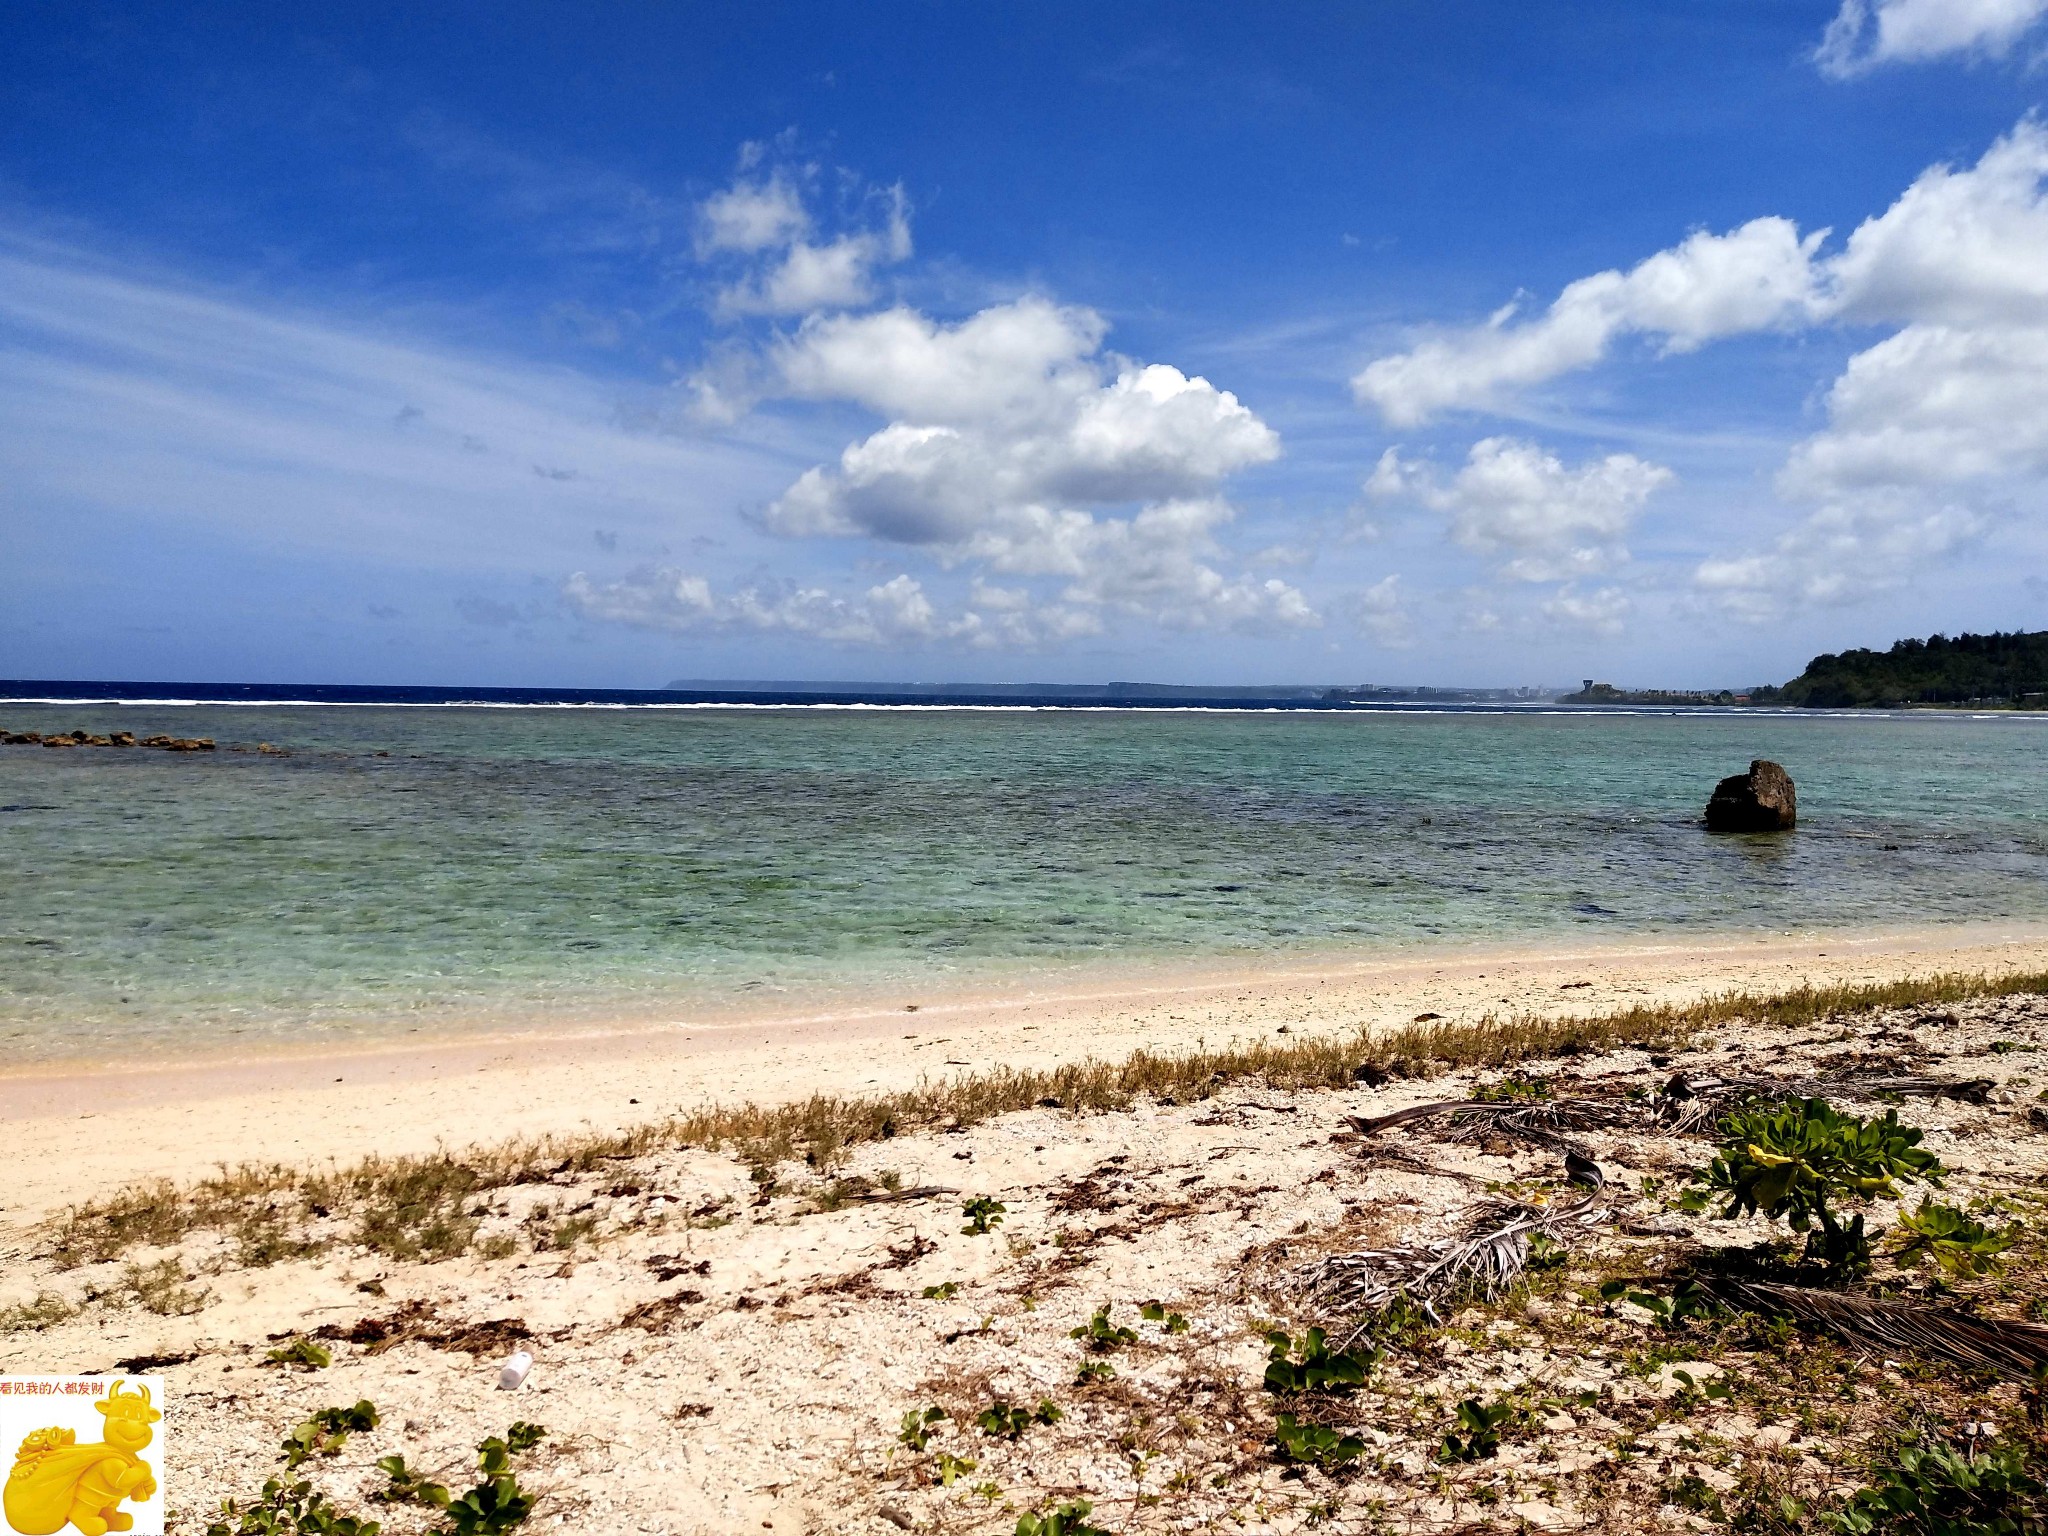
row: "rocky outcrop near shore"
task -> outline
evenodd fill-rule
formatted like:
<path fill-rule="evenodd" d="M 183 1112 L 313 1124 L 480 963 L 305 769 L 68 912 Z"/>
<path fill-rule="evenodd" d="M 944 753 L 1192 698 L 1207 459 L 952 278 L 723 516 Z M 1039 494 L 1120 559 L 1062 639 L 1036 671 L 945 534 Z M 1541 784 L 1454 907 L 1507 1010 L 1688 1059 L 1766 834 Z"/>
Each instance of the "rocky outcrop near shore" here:
<path fill-rule="evenodd" d="M 1792 779 L 1782 766 L 1769 760 L 1753 760 L 1747 773 L 1726 777 L 1718 783 L 1706 807 L 1705 820 L 1710 832 L 1755 833 L 1786 831 L 1796 826 L 1796 791 Z"/>
<path fill-rule="evenodd" d="M 39 745 L 52 749 L 68 749 L 82 747 L 121 748 L 150 748 L 174 752 L 216 751 L 216 742 L 210 738 L 184 738 L 158 734 L 139 739 L 131 732 L 117 732 L 105 735 L 96 735 L 80 730 L 63 733 L 20 732 L 0 730 L 0 745 Z M 277 751 L 264 743 L 264 750 Z"/>

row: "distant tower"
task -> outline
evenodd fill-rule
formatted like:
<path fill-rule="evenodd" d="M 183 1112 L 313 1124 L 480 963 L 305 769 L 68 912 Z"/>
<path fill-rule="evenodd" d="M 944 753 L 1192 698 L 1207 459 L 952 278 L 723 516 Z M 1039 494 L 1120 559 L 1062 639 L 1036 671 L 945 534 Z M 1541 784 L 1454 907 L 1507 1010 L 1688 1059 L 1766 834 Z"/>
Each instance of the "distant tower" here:
<path fill-rule="evenodd" d="M 1583 686 L 1582 691 L 1589 692 L 1595 687 L 1595 680 L 1591 678 L 1587 678 L 1583 680 Z"/>

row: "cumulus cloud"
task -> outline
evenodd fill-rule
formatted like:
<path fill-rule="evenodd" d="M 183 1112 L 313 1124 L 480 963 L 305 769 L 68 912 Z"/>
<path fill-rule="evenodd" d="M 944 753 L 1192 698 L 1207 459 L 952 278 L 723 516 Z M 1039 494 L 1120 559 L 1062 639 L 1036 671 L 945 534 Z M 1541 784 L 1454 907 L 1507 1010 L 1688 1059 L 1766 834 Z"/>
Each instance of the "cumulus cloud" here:
<path fill-rule="evenodd" d="M 727 251 L 749 255 L 787 246 L 810 229 L 811 222 L 798 190 L 779 172 L 762 181 L 741 180 L 708 198 L 700 207 L 697 245 L 700 257 Z"/>
<path fill-rule="evenodd" d="M 1426 339 L 1409 351 L 1374 360 L 1352 379 L 1353 395 L 1395 427 L 1413 427 L 1446 410 L 1493 407 L 1516 389 L 1536 385 L 1603 360 L 1617 339 L 1634 332 L 1658 336 L 1667 352 L 1685 352 L 1713 339 L 1800 321 L 1817 301 L 1811 259 L 1826 231 L 1803 237 L 1790 220 L 1767 216 L 1723 235 L 1700 232 L 1624 272 L 1609 270 L 1573 282 L 1539 318 L 1517 320 L 1518 304 L 1507 305 L 1478 327 Z"/>
<path fill-rule="evenodd" d="M 1497 561 L 1503 574 L 1512 579 L 1537 582 L 1562 581 L 1604 571 L 1628 560 L 1624 537 L 1650 496 L 1676 479 L 1672 470 L 1621 452 L 1571 468 L 1534 443 L 1507 437 L 1490 437 L 1471 445 L 1465 465 L 1448 478 L 1430 461 L 1403 458 L 1397 449 L 1387 449 L 1366 484 L 1367 494 L 1377 499 L 1410 499 L 1446 516 L 1450 535 L 1460 546 Z"/>
<path fill-rule="evenodd" d="M 774 587 L 749 586 L 721 595 L 704 576 L 671 567 L 653 567 L 605 584 L 579 571 L 563 587 L 570 608 L 586 618 L 660 631 L 781 633 L 848 647 L 912 649 L 942 642 L 978 647 L 1030 648 L 1099 631 L 1095 615 L 1069 607 L 1036 605 L 1027 593 L 975 584 L 971 606 L 953 615 L 941 615 L 918 580 L 903 573 L 851 596 L 797 583 Z"/>
<path fill-rule="evenodd" d="M 1232 394 L 1166 364 L 1143 365 L 1102 352 L 1107 325 L 1094 311 L 1027 296 L 948 325 L 903 307 L 868 314 L 815 316 L 770 349 L 769 364 L 789 397 L 850 402 L 895 419 L 844 449 L 835 462 L 811 467 L 759 514 L 761 526 L 788 537 L 859 537 L 924 549 L 943 564 L 976 563 L 997 576 L 1060 578 L 1064 605 L 1119 611 L 1173 627 L 1255 628 L 1312 625 L 1317 618 L 1300 592 L 1281 580 L 1225 575 L 1216 533 L 1234 514 L 1217 490 L 1230 475 L 1278 457 L 1278 436 Z"/>
<path fill-rule="evenodd" d="M 1984 531 L 1988 516 L 1980 509 L 1950 501 L 1928 502 L 1890 492 L 1845 503 L 1830 503 L 1774 539 L 1763 552 L 1704 560 L 1695 573 L 1699 588 L 1733 615 L 1756 622 L 1771 621 L 1792 606 L 1843 606 L 1902 585 L 1913 570 L 1949 554 Z"/>
<path fill-rule="evenodd" d="M 1788 220 L 1758 219 L 1726 236 L 1699 234 L 1625 272 L 1600 273 L 1570 285 L 1543 315 L 1521 322 L 1509 311 L 1372 363 L 1353 382 L 1360 400 L 1400 426 L 1448 409 L 1497 406 L 1508 393 L 1599 362 L 1624 333 L 1655 335 L 1670 352 L 1741 332 L 1831 325 L 1891 327 L 1893 332 L 1853 357 L 1826 395 L 1827 425 L 1791 452 L 1776 481 L 1780 496 L 1814 510 L 1761 554 L 1713 558 L 1697 570 L 1699 584 L 1734 610 L 1758 617 L 1798 601 L 1834 601 L 1901 580 L 1916 563 L 1943 555 L 1982 530 L 1999 505 L 2037 503 L 2048 468 L 2048 230 L 2048 130 L 2029 118 L 2000 139 L 1971 167 L 1931 166 L 1888 209 L 1862 222 L 1835 253 L 1822 254 L 1825 231 L 1802 235 Z M 1456 483 L 1401 486 L 1408 469 L 1396 456 L 1375 480 L 1449 505 Z M 1896 10 L 1894 38 L 1935 37 L 1916 7 L 1882 7 L 1879 22 Z M 1596 565 L 1603 559 L 1596 500 L 1586 510 L 1588 537 L 1567 547 Z M 1459 536 L 1513 545 L 1479 519 Z M 1546 557 L 1529 568 L 1554 576 L 1571 568 Z"/>
<path fill-rule="evenodd" d="M 1633 605 L 1625 593 L 1613 586 L 1583 591 L 1568 587 L 1543 603 L 1544 615 L 1559 623 L 1588 629 L 1609 636 L 1620 632 Z"/>
<path fill-rule="evenodd" d="M 1918 62 L 1954 55 L 1997 57 L 2006 54 L 2048 11 L 2048 0 L 1874 0 L 1844 0 L 1813 56 L 1824 74 L 1844 79 L 1888 62 Z"/>
<path fill-rule="evenodd" d="M 873 302 L 875 269 L 909 259 L 913 249 L 907 198 L 901 185 L 872 192 L 861 200 L 856 216 L 862 225 L 830 239 L 814 239 L 814 222 L 801 192 L 786 172 L 778 171 L 763 179 L 741 178 L 700 205 L 697 247 L 700 259 L 738 258 L 738 274 L 718 289 L 713 309 L 722 318 L 808 314 L 823 310 L 856 308 Z"/>
<path fill-rule="evenodd" d="M 1349 594 L 1339 602 L 1344 614 L 1381 645 L 1390 649 L 1402 649 L 1411 646 L 1415 639 L 1412 621 L 1403 601 L 1399 574 L 1390 574 L 1372 585 Z"/>
<path fill-rule="evenodd" d="M 1738 614 L 1765 619 L 1797 603 L 1845 603 L 1902 583 L 1914 570 L 1959 548 L 1984 531 L 2002 507 L 2039 504 L 2048 469 L 2048 277 L 2040 253 L 2048 248 L 2048 132 L 2029 121 L 1993 146 L 1972 169 L 1931 168 L 1889 210 L 1859 226 L 1827 271 L 1829 312 L 1846 320 L 1904 325 L 1853 358 L 1826 394 L 1827 426 L 1794 449 L 1776 480 L 1781 496 L 1817 509 L 1762 553 L 1707 560 L 1696 573 L 1700 586 Z"/>

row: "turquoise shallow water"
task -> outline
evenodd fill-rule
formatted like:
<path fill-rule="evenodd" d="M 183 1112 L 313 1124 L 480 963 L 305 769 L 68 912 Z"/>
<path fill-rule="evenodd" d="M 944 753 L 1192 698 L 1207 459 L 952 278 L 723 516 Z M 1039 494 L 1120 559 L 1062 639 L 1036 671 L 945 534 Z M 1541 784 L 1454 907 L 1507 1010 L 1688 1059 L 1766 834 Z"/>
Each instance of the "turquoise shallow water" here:
<path fill-rule="evenodd" d="M 2048 722 L 2023 717 L 754 710 L 433 709 L 7 706 L 10 729 L 166 732 L 286 746 L 289 757 L 0 747 L 0 1038 L 11 1061 L 209 1043 L 359 1036 L 498 1018 L 688 1010 L 784 988 L 949 982 L 1113 959 L 1209 958 L 1342 948 L 2048 918 Z M 1784 761 L 1800 786 L 1801 830 L 1779 839 L 1710 838 L 1697 819 L 1712 782 L 1755 756 Z"/>

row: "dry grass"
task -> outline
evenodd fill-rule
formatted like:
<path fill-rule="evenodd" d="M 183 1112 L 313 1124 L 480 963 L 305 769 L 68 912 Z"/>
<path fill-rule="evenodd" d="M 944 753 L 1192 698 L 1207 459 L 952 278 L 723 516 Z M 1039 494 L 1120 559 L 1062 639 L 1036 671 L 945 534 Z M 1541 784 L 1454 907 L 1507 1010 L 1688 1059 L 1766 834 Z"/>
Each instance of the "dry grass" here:
<path fill-rule="evenodd" d="M 228 1233 L 243 1264 L 263 1264 L 310 1250 L 300 1234 L 317 1219 L 348 1217 L 352 1242 L 402 1259 L 449 1257 L 467 1250 L 475 1234 L 474 1201 L 481 1192 L 588 1171 L 605 1162 L 683 1147 L 730 1148 L 763 1169 L 798 1156 L 820 1170 L 831 1168 L 847 1148 L 919 1129 L 970 1125 L 1035 1105 L 1085 1114 L 1120 1110 L 1141 1099 L 1204 1099 L 1226 1083 L 1251 1080 L 1284 1090 L 1316 1089 L 1635 1047 L 1662 1050 L 1682 1046 L 1707 1029 L 1735 1020 L 1790 1029 L 1846 1014 L 2048 991 L 2048 971 L 1997 976 L 1953 972 L 1876 984 L 1801 988 L 1778 994 L 1728 992 L 1687 1004 L 1644 1005 L 1586 1017 L 1486 1016 L 1474 1022 L 1423 1021 L 1391 1030 L 1248 1042 L 1172 1055 L 1141 1052 L 1116 1063 L 1091 1060 L 1044 1069 L 1004 1067 L 924 1082 L 901 1092 L 861 1097 L 819 1095 L 789 1104 L 715 1106 L 616 1133 L 549 1137 L 450 1154 L 365 1160 L 345 1169 L 315 1170 L 249 1164 L 181 1188 L 166 1181 L 137 1185 L 70 1210 L 54 1226 L 48 1252 L 65 1267 L 113 1260 L 139 1247 L 167 1246 L 201 1230 Z"/>

